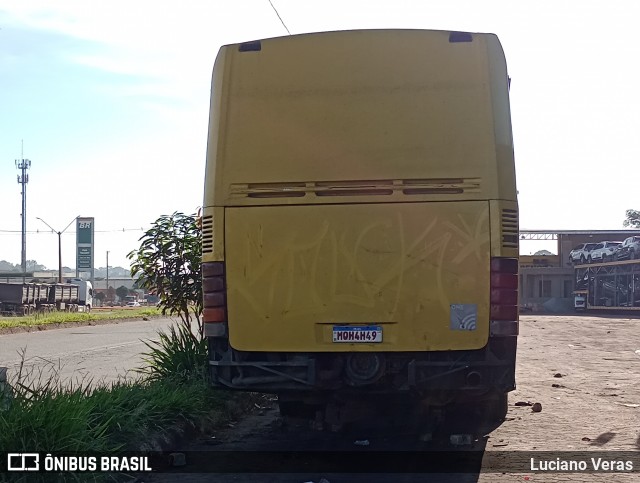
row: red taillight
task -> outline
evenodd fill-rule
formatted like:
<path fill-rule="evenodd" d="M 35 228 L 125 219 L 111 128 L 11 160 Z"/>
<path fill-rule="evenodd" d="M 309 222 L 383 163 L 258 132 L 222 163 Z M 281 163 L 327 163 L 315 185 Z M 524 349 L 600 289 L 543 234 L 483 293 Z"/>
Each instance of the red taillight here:
<path fill-rule="evenodd" d="M 518 309 L 517 305 L 495 305 L 491 304 L 491 320 L 495 320 L 514 321 L 518 319 Z"/>
<path fill-rule="evenodd" d="M 495 289 L 491 288 L 491 296 L 490 303 L 493 305 L 502 305 L 517 306 L 518 300 L 518 295 L 517 290 L 501 289 Z"/>
<path fill-rule="evenodd" d="M 203 321 L 206 323 L 217 323 L 226 322 L 226 282 L 225 277 L 224 262 L 206 262 L 202 264 L 203 284 Z"/>
<path fill-rule="evenodd" d="M 203 294 L 215 293 L 220 292 L 224 290 L 224 275 L 217 276 L 205 277 L 203 273 Z"/>
<path fill-rule="evenodd" d="M 204 307 L 225 307 L 225 296 L 224 292 L 213 292 L 215 293 L 208 292 L 204 292 Z"/>
<path fill-rule="evenodd" d="M 204 322 L 224 322 L 226 319 L 226 311 L 224 307 L 218 307 L 214 308 L 203 308 L 203 316 Z"/>
<path fill-rule="evenodd" d="M 517 292 L 518 286 L 518 278 L 517 274 L 503 273 L 495 273 L 491 272 L 491 289 L 501 288 L 513 290 Z"/>
<path fill-rule="evenodd" d="M 513 258 L 509 258 L 493 257 L 491 260 L 491 273 L 503 273 L 518 274 L 518 259 Z"/>
<path fill-rule="evenodd" d="M 493 257 L 490 263 L 491 270 L 490 281 L 490 320 L 518 321 L 518 260 L 514 258 L 507 258 Z"/>

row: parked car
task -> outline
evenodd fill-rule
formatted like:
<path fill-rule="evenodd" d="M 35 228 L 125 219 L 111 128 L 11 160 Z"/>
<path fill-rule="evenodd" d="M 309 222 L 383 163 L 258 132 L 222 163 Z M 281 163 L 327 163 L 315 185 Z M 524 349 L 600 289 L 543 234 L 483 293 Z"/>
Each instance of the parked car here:
<path fill-rule="evenodd" d="M 614 260 L 621 260 L 628 259 L 632 260 L 640 257 L 640 236 L 632 236 L 625 239 L 614 254 Z"/>
<path fill-rule="evenodd" d="M 582 264 L 586 263 L 590 252 L 598 243 L 584 243 L 577 246 L 571 251 L 569 255 L 570 263 L 575 264 L 579 263 Z"/>
<path fill-rule="evenodd" d="M 126 304 L 127 307 L 140 307 L 140 303 L 136 301 L 131 301 Z"/>
<path fill-rule="evenodd" d="M 606 262 L 614 260 L 614 253 L 618 251 L 618 247 L 623 243 L 618 241 L 606 241 L 597 244 L 589 253 L 587 257 L 587 263 L 591 263 L 597 261 Z"/>

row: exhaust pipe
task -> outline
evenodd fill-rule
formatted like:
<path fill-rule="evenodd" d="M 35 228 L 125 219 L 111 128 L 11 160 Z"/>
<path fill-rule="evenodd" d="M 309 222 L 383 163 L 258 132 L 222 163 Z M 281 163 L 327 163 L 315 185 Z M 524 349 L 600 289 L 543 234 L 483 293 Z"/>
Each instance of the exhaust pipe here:
<path fill-rule="evenodd" d="M 479 386 L 482 381 L 482 374 L 476 371 L 471 371 L 466 375 L 467 384 L 474 387 Z"/>

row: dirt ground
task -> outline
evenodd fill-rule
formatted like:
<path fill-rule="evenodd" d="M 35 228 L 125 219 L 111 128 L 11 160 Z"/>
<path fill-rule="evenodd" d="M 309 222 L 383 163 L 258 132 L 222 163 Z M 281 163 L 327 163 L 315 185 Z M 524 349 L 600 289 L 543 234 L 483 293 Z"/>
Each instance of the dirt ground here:
<path fill-rule="evenodd" d="M 507 420 L 491 434 L 485 451 L 504 450 L 579 451 L 591 450 L 640 452 L 640 351 L 640 323 L 640 318 L 575 315 L 563 316 L 531 316 L 521 316 L 521 333 L 519 341 L 516 379 L 518 388 L 511 393 Z M 640 473 L 611 475 L 603 474 L 531 474 L 528 481 L 618 481 L 623 482 L 640 481 Z M 480 482 L 505 481 L 523 481 L 523 475 L 505 475 L 488 474 L 480 476 Z M 520 401 L 541 402 L 541 413 L 533 413 L 530 407 L 520 407 L 513 405 Z"/>
<path fill-rule="evenodd" d="M 508 415 L 503 424 L 468 449 L 484 451 L 484 461 L 489 461 L 493 453 L 503 455 L 519 451 L 545 451 L 562 458 L 565 451 L 628 451 L 636 455 L 636 473 L 545 473 L 521 471 L 517 472 L 437 475 L 431 474 L 248 474 L 187 475 L 169 474 L 146 476 L 142 480 L 156 483 L 174 481 L 186 483 L 210 481 L 221 482 L 320 482 L 322 478 L 331 483 L 344 482 L 482 482 L 625 482 L 640 481 L 638 459 L 640 448 L 640 318 L 575 315 L 562 316 L 522 315 L 517 362 L 517 390 L 510 394 Z M 188 451 L 207 451 L 287 448 L 291 450 L 321 448 L 325 449 L 352 448 L 356 440 L 368 439 L 369 445 L 365 450 L 415 449 L 416 435 L 399 434 L 380 437 L 364 434 L 328 434 L 283 426 L 274 403 L 230 427 L 180 449 Z M 542 412 L 533 412 L 531 406 L 522 406 L 515 403 L 541 403 Z"/>

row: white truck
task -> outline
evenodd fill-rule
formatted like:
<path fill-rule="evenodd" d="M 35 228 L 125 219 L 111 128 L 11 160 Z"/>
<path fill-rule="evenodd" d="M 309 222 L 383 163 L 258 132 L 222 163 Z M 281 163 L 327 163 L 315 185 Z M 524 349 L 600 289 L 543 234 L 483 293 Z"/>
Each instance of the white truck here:
<path fill-rule="evenodd" d="M 80 279 L 75 278 L 73 279 L 68 279 L 67 283 L 78 286 L 78 304 L 80 308 L 79 312 L 80 311 L 84 311 L 89 312 L 93 306 L 93 288 L 91 282 Z"/>

